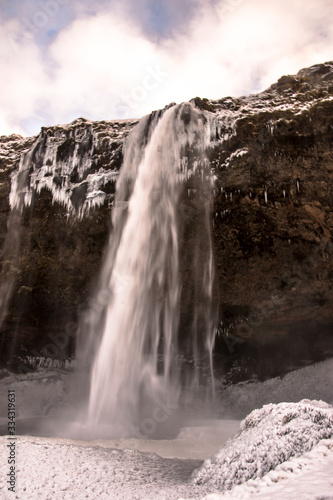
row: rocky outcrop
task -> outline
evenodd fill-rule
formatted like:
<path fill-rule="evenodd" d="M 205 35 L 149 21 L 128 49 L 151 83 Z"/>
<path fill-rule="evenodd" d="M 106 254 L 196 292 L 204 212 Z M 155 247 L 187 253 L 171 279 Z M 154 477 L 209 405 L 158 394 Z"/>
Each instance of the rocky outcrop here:
<path fill-rule="evenodd" d="M 244 340 L 244 354 L 252 353 L 258 374 L 269 370 L 275 373 L 299 363 L 310 362 L 325 354 L 332 354 L 333 298 L 332 238 L 333 172 L 333 63 L 329 63 L 302 70 L 295 76 L 283 77 L 262 94 L 241 99 L 226 99 L 210 104 L 217 115 L 226 111 L 230 114 L 231 131 L 216 129 L 217 139 L 226 133 L 231 135 L 213 146 L 210 157 L 217 176 L 217 191 L 214 204 L 214 239 L 220 289 L 222 326 L 221 331 L 222 337 L 232 350 L 239 346 L 238 342 Z M 228 333 L 235 337 L 228 340 Z"/>
<path fill-rule="evenodd" d="M 239 98 L 228 97 L 217 101 L 197 98 L 191 100 L 206 116 L 211 128 L 211 142 L 207 155 L 216 178 L 212 217 L 217 283 L 215 297 L 219 312 L 219 328 L 216 343 L 216 360 L 226 369 L 238 360 L 244 367 L 243 376 L 281 374 L 295 366 L 315 361 L 333 353 L 333 151 L 333 62 L 301 70 L 296 76 L 285 76 L 263 93 Z M 15 334 L 24 349 L 45 353 L 46 340 L 76 324 L 96 281 L 111 223 L 110 214 L 114 202 L 115 182 L 122 160 L 123 143 L 137 121 L 95 122 L 79 119 L 69 125 L 44 128 L 38 137 L 26 139 L 14 136 L 0 138 L 1 184 L 1 235 L 6 236 L 10 201 L 17 213 L 22 213 L 20 240 L 17 264 L 13 270 L 3 254 L 2 280 L 14 275 L 15 287 L 7 316 L 2 326 L 2 347 L 7 358 L 10 342 Z M 189 226 L 184 244 L 190 246 L 200 225 L 195 209 L 199 201 L 193 181 L 189 180 L 184 183 L 184 196 L 181 215 Z M 73 334 L 67 343 L 54 349 L 54 356 L 68 356 L 75 344 Z M 186 305 L 181 326 L 185 337 L 191 308 Z M 191 278 L 187 284 L 184 271 L 185 286 L 191 287 Z M 27 182 L 19 184 L 24 175 Z"/>

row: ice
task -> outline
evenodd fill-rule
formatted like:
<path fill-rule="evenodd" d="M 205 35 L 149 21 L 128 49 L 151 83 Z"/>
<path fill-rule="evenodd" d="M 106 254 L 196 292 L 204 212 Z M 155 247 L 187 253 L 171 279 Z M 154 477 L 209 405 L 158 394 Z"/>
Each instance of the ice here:
<path fill-rule="evenodd" d="M 30 150 L 24 149 L 20 161 L 19 167 L 13 170 L 12 175 L 10 202 L 11 209 L 18 208 L 22 211 L 24 207 L 31 205 L 34 199 L 34 193 L 39 194 L 44 188 L 52 193 L 52 203 L 56 202 L 64 206 L 68 213 L 81 218 L 87 215 L 91 209 L 104 204 L 107 200 L 111 202 L 114 196 L 108 191 L 101 196 L 100 190 L 107 184 L 116 182 L 118 175 L 118 170 L 114 168 L 96 168 L 97 151 L 108 150 L 109 157 L 114 159 L 124 135 L 136 122 L 132 121 L 128 123 L 103 122 L 89 122 L 80 118 L 71 124 L 62 126 L 56 126 L 43 129 L 37 137 L 30 139 Z M 0 153 L 9 153 L 0 140 Z M 104 153 L 100 153 L 102 162 Z"/>
<path fill-rule="evenodd" d="M 13 172 L 12 177 L 10 200 L 10 204 L 11 208 L 19 207 L 23 196 L 23 206 L 30 206 L 32 202 L 34 192 L 39 193 L 44 189 L 49 190 L 52 194 L 52 203 L 57 202 L 65 207 L 69 213 L 75 213 L 80 218 L 86 216 L 91 209 L 103 205 L 106 199 L 111 197 L 99 188 L 104 187 L 109 182 L 116 182 L 119 172 L 114 170 L 108 171 L 102 168 L 97 172 L 93 174 L 89 174 L 82 182 L 72 183 L 69 177 L 73 174 L 74 166 L 71 170 L 64 164 L 58 165 L 56 170 L 53 165 L 55 161 L 53 158 L 52 165 L 44 165 L 40 168 L 33 170 L 29 177 L 27 185 L 20 190 L 18 186 L 18 177 L 22 171 L 22 167 L 17 171 Z M 73 194 L 78 188 L 82 188 L 84 195 L 78 200 L 77 204 L 73 203 Z M 90 167 L 86 167 L 80 170 L 80 176 Z M 30 161 L 24 168 L 30 168 Z M 48 152 L 45 156 L 49 156 Z"/>

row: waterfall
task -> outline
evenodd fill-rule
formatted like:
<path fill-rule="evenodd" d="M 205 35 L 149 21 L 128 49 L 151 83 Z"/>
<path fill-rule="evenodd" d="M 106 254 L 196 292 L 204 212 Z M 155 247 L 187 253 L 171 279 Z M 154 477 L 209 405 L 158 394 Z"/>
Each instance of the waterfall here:
<path fill-rule="evenodd" d="M 21 232 L 21 219 L 24 206 L 30 201 L 25 189 L 28 176 L 32 153 L 31 150 L 22 155 L 20 162 L 18 171 L 12 174 L 12 180 L 11 191 L 9 201 L 12 210 L 9 215 L 7 225 L 7 235 L 0 255 L 2 263 L 2 268 L 0 274 L 0 329 L 5 320 L 14 289 L 17 277 L 19 273 L 19 264 Z M 9 352 L 9 362 L 12 363 L 16 345 L 16 340 L 18 333 L 18 328 L 16 327 Z"/>
<path fill-rule="evenodd" d="M 124 161 L 117 184 L 117 190 L 112 220 L 113 228 L 100 281 L 100 287 L 89 311 L 86 353 L 94 352 L 91 374 L 89 403 L 87 422 L 91 435 L 98 435 L 105 426 L 113 436 L 133 435 L 137 434 L 155 436 L 178 405 L 181 383 L 179 357 L 181 341 L 179 337 L 180 321 L 180 302 L 183 294 L 180 269 L 185 224 L 182 215 L 182 199 L 184 195 L 184 183 L 191 182 L 203 196 L 206 188 L 206 197 L 201 204 L 199 199 L 189 216 L 192 224 L 196 219 L 205 226 L 198 228 L 195 247 L 189 250 L 194 256 L 191 260 L 194 266 L 202 264 L 202 268 L 192 269 L 192 275 L 196 275 L 195 283 L 192 324 L 187 327 L 193 330 L 191 346 L 187 351 L 195 361 L 203 338 L 211 357 L 215 327 L 211 309 L 213 286 L 213 263 L 209 215 L 210 197 L 207 197 L 207 185 L 212 190 L 212 177 L 205 154 L 210 132 L 206 118 L 188 102 L 142 119 L 129 137 L 126 147 Z"/>

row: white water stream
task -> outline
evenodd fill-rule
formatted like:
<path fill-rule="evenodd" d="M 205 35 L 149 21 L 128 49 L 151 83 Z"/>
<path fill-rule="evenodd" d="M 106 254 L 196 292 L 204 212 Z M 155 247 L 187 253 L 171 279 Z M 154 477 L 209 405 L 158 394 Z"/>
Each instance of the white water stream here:
<path fill-rule="evenodd" d="M 184 182 L 192 176 L 199 177 L 212 185 L 212 178 L 207 173 L 207 163 L 204 157 L 209 138 L 209 127 L 203 115 L 190 104 L 170 107 L 163 113 L 143 118 L 129 138 L 119 179 L 113 217 L 113 229 L 96 299 L 89 312 L 89 332 L 86 350 L 89 354 L 94 351 L 87 422 L 91 436 L 103 434 L 102 428 L 107 427 L 112 436 L 136 436 L 155 437 L 168 434 L 176 413 L 180 391 L 179 341 L 178 337 L 181 289 L 179 262 L 180 256 L 181 223 L 179 205 Z M 193 304 L 192 345 L 190 355 L 196 360 L 199 342 L 212 352 L 215 327 L 210 308 L 213 290 L 213 259 L 210 239 L 209 202 L 201 204 L 201 218 L 207 227 L 198 229 L 205 242 L 197 241 L 193 252 L 198 253 L 201 245 L 208 248 L 201 268 L 193 270 L 198 276 L 197 283 L 201 304 Z"/>

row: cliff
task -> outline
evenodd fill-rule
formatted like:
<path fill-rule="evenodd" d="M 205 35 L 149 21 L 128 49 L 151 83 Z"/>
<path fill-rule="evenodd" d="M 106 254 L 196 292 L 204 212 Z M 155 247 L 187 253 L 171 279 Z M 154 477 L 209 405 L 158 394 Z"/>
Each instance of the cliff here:
<path fill-rule="evenodd" d="M 333 240 L 333 63 L 325 63 L 302 70 L 295 76 L 285 76 L 261 94 L 237 98 L 228 97 L 217 101 L 195 98 L 191 102 L 202 111 L 210 124 L 211 139 L 207 154 L 215 178 L 214 197 L 211 216 L 217 281 L 215 298 L 219 313 L 219 327 L 216 342 L 216 364 L 236 378 L 235 360 L 241 377 L 282 374 L 296 366 L 313 362 L 333 354 Z M 18 136 L 0 137 L 0 167 L 1 171 L 0 232 L 3 242 L 1 281 L 13 287 L 2 289 L 11 296 L 1 330 L 2 360 L 7 360 L 11 353 L 12 339 L 16 337 L 20 355 L 29 354 L 67 358 L 74 350 L 76 325 L 96 284 L 111 223 L 110 213 L 114 204 L 115 183 L 122 160 L 123 143 L 137 121 L 91 122 L 83 118 L 68 125 L 43 128 L 37 137 L 24 139 Z M 188 226 L 183 246 L 188 248 L 201 225 L 195 207 L 200 203 L 192 180 L 184 180 L 184 194 L 180 215 Z M 180 329 L 185 339 L 191 312 L 189 291 L 184 297 Z M 181 265 L 184 287 L 191 290 L 194 278 L 186 274 L 186 258 Z"/>

